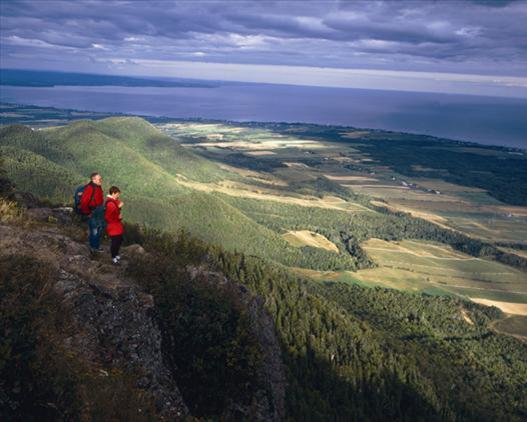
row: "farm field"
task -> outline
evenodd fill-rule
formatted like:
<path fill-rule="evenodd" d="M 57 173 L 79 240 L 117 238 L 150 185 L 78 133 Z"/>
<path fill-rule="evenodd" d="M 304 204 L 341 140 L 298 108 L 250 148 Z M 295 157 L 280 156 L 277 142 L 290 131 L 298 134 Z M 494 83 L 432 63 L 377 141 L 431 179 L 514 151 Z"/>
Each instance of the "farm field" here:
<path fill-rule="evenodd" d="M 319 134 L 312 141 L 301 135 L 307 130 L 301 127 L 294 130 L 274 130 L 263 125 L 245 126 L 238 127 L 234 124 L 183 124 L 163 124 L 157 125 L 176 139 L 183 138 L 188 146 L 207 157 L 221 161 L 233 161 L 238 165 L 258 170 L 268 177 L 273 176 L 285 184 L 296 181 L 323 177 L 351 192 L 382 200 L 384 206 L 394 211 L 406 212 L 416 217 L 423 218 L 446 227 L 486 241 L 520 243 L 527 239 L 527 207 L 506 204 L 490 195 L 485 189 L 444 180 L 449 170 L 427 167 L 417 164 L 409 165 L 416 176 L 406 176 L 372 158 L 372 154 L 366 152 L 372 141 L 380 137 L 380 133 L 360 130 L 338 131 L 338 137 Z M 460 150 L 464 153 L 472 153 L 477 156 L 503 158 L 511 157 L 507 152 L 485 148 L 462 146 Z M 426 146 L 422 148 L 437 151 L 450 151 L 449 147 L 432 147 Z"/>
<path fill-rule="evenodd" d="M 63 114 L 52 109 L 36 110 L 32 121 L 31 108 L 1 108 L 2 121 L 12 122 L 18 118 L 37 129 L 29 133 L 20 127 L 7 128 L 0 147 L 17 185 L 53 201 L 68 203 L 71 188 L 82 181 L 82 173 L 89 172 L 84 156 L 90 153 L 108 178 L 130 191 L 128 219 L 171 231 L 186 230 L 197 237 L 232 251 L 239 251 L 285 265 L 319 281 L 334 281 L 392 288 L 410 292 L 460 296 L 488 306 L 497 306 L 508 315 L 525 316 L 527 285 L 525 268 L 527 229 L 527 207 L 523 200 L 524 175 L 521 170 L 527 161 L 522 151 L 511 154 L 504 149 L 451 142 L 423 136 L 347 128 L 301 124 L 213 122 L 152 118 L 150 124 L 143 119 L 71 112 Z M 472 161 L 491 170 L 493 175 L 518 195 L 501 192 L 476 170 L 467 173 L 466 184 L 459 169 Z M 117 168 L 98 152 L 103 143 L 126 153 L 127 162 Z M 526 319 L 507 320 L 498 326 L 503 331 L 514 322 L 515 333 Z M 34 183 L 37 177 L 47 177 L 53 182 L 44 187 Z M 136 174 L 151 174 L 150 183 L 141 183 Z M 145 215 L 145 198 L 157 206 Z M 422 151 L 435 154 L 435 161 L 428 160 Z M 463 157 L 456 168 L 451 161 L 458 156 Z M 95 119 L 62 124 L 85 117 Z"/>
<path fill-rule="evenodd" d="M 389 242 L 378 239 L 370 239 L 362 245 L 378 267 L 351 272 L 322 272 L 299 270 L 303 273 L 320 280 L 327 279 L 358 283 L 363 285 L 389 287 L 412 292 L 423 292 L 431 294 L 455 294 L 488 306 L 496 306 L 506 313 L 518 315 L 527 315 L 527 285 L 525 273 L 496 262 L 469 256 L 453 250 L 447 246 L 440 244 L 408 240 L 396 242 Z"/>
<path fill-rule="evenodd" d="M 374 283 L 378 279 L 396 288 L 398 280 L 403 280 L 406 289 L 414 290 L 438 289 L 468 297 L 477 302 L 478 300 L 484 304 L 497 306 L 505 312 L 520 314 L 527 314 L 527 285 L 525 273 L 496 262 L 469 256 L 453 250 L 448 246 L 408 240 L 397 242 L 388 242 L 377 239 L 370 239 L 362 245 L 377 264 L 378 268 L 358 271 L 355 275 L 360 281 Z M 509 304 L 524 304 L 516 307 Z"/>
<path fill-rule="evenodd" d="M 406 176 L 367 153 L 368 143 L 381 136 L 378 132 L 355 130 L 338 133 L 338 139 L 318 134 L 313 137 L 316 142 L 306 142 L 303 129 L 276 131 L 263 128 L 241 127 L 235 130 L 229 125 L 205 125 L 193 124 L 174 127 L 169 131 L 176 139 L 181 135 L 194 137 L 197 141 L 186 144 L 208 158 L 229 161 L 225 151 L 233 155 L 240 153 L 247 157 L 236 162 L 238 166 L 256 169 L 262 178 L 280 180 L 282 186 L 322 177 L 346 189 L 353 195 L 359 195 L 363 207 L 372 206 L 394 212 L 403 212 L 428 221 L 442 228 L 456 231 L 477 239 L 490 242 L 523 243 L 527 237 L 527 206 L 507 204 L 494 197 L 481 187 L 452 182 L 443 178 L 449 174 L 448 170 L 419 164 L 411 164 L 414 175 Z M 489 306 L 496 306 L 505 312 L 515 315 L 527 315 L 527 276 L 524 272 L 491 260 L 470 256 L 454 250 L 447 245 L 408 240 L 390 242 L 378 239 L 370 239 L 361 244 L 364 250 L 378 266 L 357 271 L 319 271 L 303 268 L 302 273 L 320 280 L 339 280 L 373 286 L 377 285 L 408 291 L 459 295 Z M 289 231 L 283 237 L 296 246 L 316 244 L 317 234 L 305 235 L 310 231 Z M 507 152 L 467 146 L 459 149 L 464 153 L 502 159 L 508 157 Z M 280 200 L 280 196 L 272 198 L 269 191 L 244 196 L 265 200 Z M 506 252 L 525 258 L 525 250 L 506 247 Z M 519 325 L 527 330 L 527 324 L 523 319 L 515 322 L 515 327 Z M 217 155 L 209 146 L 221 147 L 223 154 Z M 259 159 L 258 166 L 254 167 L 250 160 Z M 353 208 L 347 205 L 347 210 L 359 211 L 360 207 Z M 450 147 L 442 147 L 441 151 L 450 151 Z M 209 142 L 212 137 L 215 141 L 213 145 Z M 283 203 L 292 203 L 284 198 Z M 341 203 L 335 208 L 343 208 Z"/>
<path fill-rule="evenodd" d="M 324 249 L 338 253 L 339 251 L 336 245 L 320 234 L 305 230 L 300 231 L 290 231 L 283 235 L 284 239 L 294 246 L 300 247 L 305 246 L 310 246 Z"/>

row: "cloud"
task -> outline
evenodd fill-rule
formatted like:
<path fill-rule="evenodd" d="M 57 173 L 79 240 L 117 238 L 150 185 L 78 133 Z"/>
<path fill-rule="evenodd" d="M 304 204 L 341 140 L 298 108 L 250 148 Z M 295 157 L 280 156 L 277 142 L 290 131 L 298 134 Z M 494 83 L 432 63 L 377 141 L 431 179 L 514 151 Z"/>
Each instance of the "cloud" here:
<path fill-rule="evenodd" d="M 204 2 L 95 0 L 63 1 L 12 0 L 2 2 L 0 15 L 2 66 L 36 68 L 56 68 L 62 60 L 62 68 L 113 73 L 115 68 L 110 59 L 118 57 L 128 63 L 140 60 L 174 60 L 267 65 L 385 69 L 412 71 L 525 75 L 527 67 L 527 1 L 472 0 L 447 2 L 402 0 L 398 1 L 208 1 Z"/>

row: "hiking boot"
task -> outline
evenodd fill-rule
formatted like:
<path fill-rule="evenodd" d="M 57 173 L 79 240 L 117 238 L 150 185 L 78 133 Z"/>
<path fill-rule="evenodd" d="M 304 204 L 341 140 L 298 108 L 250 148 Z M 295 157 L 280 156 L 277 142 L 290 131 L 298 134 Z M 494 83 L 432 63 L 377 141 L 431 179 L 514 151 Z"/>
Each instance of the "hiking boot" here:
<path fill-rule="evenodd" d="M 99 253 L 104 252 L 104 249 L 100 247 L 96 249 L 92 248 L 90 249 L 93 254 L 95 254 Z"/>
<path fill-rule="evenodd" d="M 118 260 L 116 256 L 115 258 L 112 258 L 112 264 L 115 265 L 120 265 L 120 263 L 119 258 Z"/>

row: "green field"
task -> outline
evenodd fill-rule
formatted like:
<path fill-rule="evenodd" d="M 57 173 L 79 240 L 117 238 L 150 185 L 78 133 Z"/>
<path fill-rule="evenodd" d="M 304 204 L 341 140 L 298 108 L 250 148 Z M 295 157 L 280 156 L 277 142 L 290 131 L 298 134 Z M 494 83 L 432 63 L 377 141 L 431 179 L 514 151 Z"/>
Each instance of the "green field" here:
<path fill-rule="evenodd" d="M 402 281 L 411 290 L 433 287 L 447 291 L 471 297 L 505 301 L 515 303 L 527 303 L 527 286 L 525 273 L 505 265 L 496 262 L 469 256 L 452 250 L 447 247 L 417 241 L 386 242 L 372 239 L 363 247 L 380 267 L 357 273 L 359 279 L 372 282 L 376 279 L 385 284 L 389 280 L 395 287 L 398 279 Z"/>
<path fill-rule="evenodd" d="M 45 109 L 3 107 L 2 122 L 16 122 L 16 116 L 40 130 L 19 126 L 7 126 L 0 131 L 0 147 L 9 174 L 21 189 L 31 191 L 52 202 L 69 203 L 74 187 L 85 180 L 87 175 L 96 168 L 105 178 L 105 186 L 116 184 L 123 188 L 127 220 L 174 232 L 182 229 L 205 241 L 307 271 L 318 279 L 339 279 L 369 285 L 382 285 L 409 291 L 459 295 L 502 302 L 523 303 L 527 302 L 525 277 L 526 259 L 521 244 L 527 237 L 527 207 L 495 193 L 493 185 L 469 178 L 462 184 L 459 168 L 445 162 L 446 158 L 474 158 L 474 169 L 487 163 L 497 180 L 511 179 L 522 202 L 523 171 L 504 175 L 503 168 L 526 163 L 524 154 L 510 154 L 504 149 L 453 143 L 432 138 L 328 126 L 213 122 L 154 119 L 154 126 L 143 119 L 120 116 L 94 121 L 82 120 L 63 126 L 43 126 L 43 119 L 63 122 L 84 116 Z M 402 162 L 403 149 L 411 148 L 412 153 Z M 431 150 L 438 158 L 437 163 L 426 159 Z M 313 233 L 308 238 L 289 233 Z M 393 156 L 386 158 L 383 148 L 392 151 Z M 383 248 L 372 246 L 372 242 L 384 242 Z"/>
<path fill-rule="evenodd" d="M 524 245 L 516 239 L 525 227 L 525 205 L 506 204 L 481 187 L 454 183 L 455 169 L 441 171 L 422 161 L 418 153 L 409 156 L 411 171 L 432 173 L 414 183 L 393 160 L 382 161 L 375 146 L 393 151 L 400 141 L 399 159 L 410 141 L 419 149 L 441 141 L 410 135 L 311 125 L 269 124 L 155 120 L 157 127 L 141 118 L 117 116 L 34 130 L 18 125 L 0 128 L 0 151 L 7 174 L 21 191 L 29 191 L 53 203 L 70 203 L 73 190 L 93 169 L 103 173 L 105 188 L 114 183 L 123 189 L 125 219 L 157 230 L 129 229 L 130 242 L 141 244 L 146 251 L 122 270 L 154 299 L 155 314 L 176 346 L 165 350 L 183 380 L 180 387 L 190 403 L 200 403 L 203 419 L 221 420 L 209 397 L 228 400 L 231 390 L 218 392 L 227 377 L 235 375 L 234 396 L 258 362 L 258 354 L 243 345 L 245 327 L 235 325 L 240 284 L 259 296 L 273 321 L 287 378 L 285 407 L 288 420 L 502 420 L 521 421 L 527 413 L 525 390 L 527 367 L 525 348 L 526 319 L 521 313 L 527 303 Z M 20 326 L 36 325 L 38 334 L 55 335 L 56 328 L 41 323 L 58 308 L 47 305 L 27 287 L 34 279 L 34 268 L 43 268 L 34 258 L 2 256 L 1 288 L 7 288 L 5 305 L 0 310 L 10 318 L 20 317 Z M 49 362 L 39 356 L 43 337 L 9 329 L 7 335 L 23 344 L 31 359 L 27 365 L 16 349 L 6 349 L 7 359 L 23 363 L 39 379 L 58 381 L 56 396 L 71 386 L 45 371 Z M 514 214 L 496 239 L 454 226 L 453 205 L 463 216 Z M 205 268 L 236 283 L 233 296 L 222 297 L 207 276 L 188 279 L 189 268 Z M 472 153 L 483 159 L 504 159 L 502 152 L 480 147 Z M 10 231 L 51 228 L 52 223 L 33 223 Z M 469 146 L 445 143 L 447 155 L 458 149 L 465 155 Z M 70 115 L 46 109 L 49 119 L 72 120 Z M 62 344 L 53 352 L 56 360 L 62 360 Z M 12 370 L 10 380 L 19 384 L 18 371 Z M 8 107 L 11 115 L 19 109 Z"/>

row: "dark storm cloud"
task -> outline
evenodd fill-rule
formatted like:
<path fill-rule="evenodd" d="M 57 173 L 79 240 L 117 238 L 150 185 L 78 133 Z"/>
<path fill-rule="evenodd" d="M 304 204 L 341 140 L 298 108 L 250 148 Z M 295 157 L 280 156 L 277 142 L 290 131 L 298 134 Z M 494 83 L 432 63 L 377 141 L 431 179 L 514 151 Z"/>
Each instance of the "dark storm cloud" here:
<path fill-rule="evenodd" d="M 1 37 L 2 65 L 23 67 L 54 66 L 62 60 L 64 69 L 86 66 L 103 70 L 117 63 L 121 65 L 140 59 L 163 60 L 191 60 L 213 62 L 345 67 L 486 73 L 524 74 L 527 67 L 527 32 L 524 24 L 527 20 L 527 3 L 523 1 L 474 0 L 458 1 L 236 1 L 97 1 L 1 0 Z"/>

